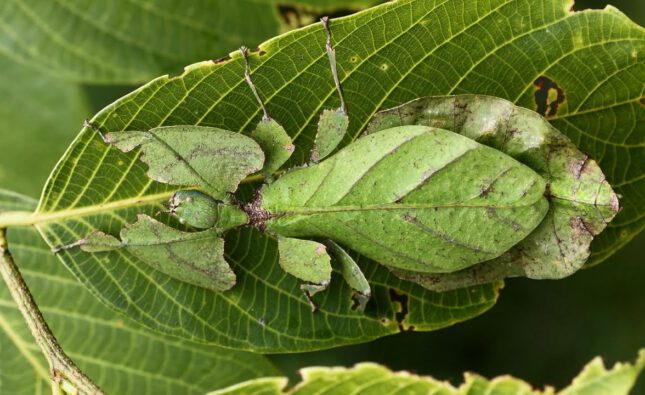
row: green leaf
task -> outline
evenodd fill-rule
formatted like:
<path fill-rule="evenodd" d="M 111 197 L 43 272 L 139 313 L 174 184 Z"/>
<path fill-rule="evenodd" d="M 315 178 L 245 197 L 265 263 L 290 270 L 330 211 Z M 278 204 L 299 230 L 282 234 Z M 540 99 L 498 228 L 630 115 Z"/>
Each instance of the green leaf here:
<path fill-rule="evenodd" d="M 276 374 L 275 368 L 262 356 L 204 345 L 156 334 L 106 308 L 80 284 L 54 256 L 33 228 L 9 229 L 9 246 L 46 320 L 66 352 L 80 367 L 109 394 L 160 394 L 164 393 L 201 394 L 212 389 L 214 383 L 222 387 L 247 379 Z M 0 348 L 3 356 L 0 360 L 0 393 L 23 394 L 46 393 L 50 391 L 48 366 L 4 284 L 0 288 Z M 36 201 L 0 189 L 0 211 L 33 209 Z"/>
<path fill-rule="evenodd" d="M 244 44 L 253 45 L 279 33 L 317 20 L 313 12 L 335 12 L 346 7 L 346 2 L 333 0 L 324 2 L 291 0 L 279 2 L 290 7 L 285 10 L 273 0 L 194 0 L 188 5 L 170 1 L 149 1 L 139 0 L 104 3 L 85 0 L 34 1 L 9 0 L 0 3 L 0 32 L 4 38 L 0 42 L 0 51 L 26 65 L 72 80 L 95 83 L 132 84 L 143 82 L 159 75 L 180 70 L 184 65 L 225 55 L 230 50 Z M 359 0 L 352 2 L 350 9 L 360 9 L 376 1 Z M 292 14 L 299 21 L 291 23 L 287 14 Z"/>
<path fill-rule="evenodd" d="M 26 69 L 19 64 L 0 54 L 0 112 L 0 184 L 3 188 L 7 188 L 34 196 L 38 195 L 51 170 L 74 137 L 74 131 L 82 124 L 83 118 L 90 115 L 90 111 L 81 88 L 57 80 L 48 76 Z"/>
<path fill-rule="evenodd" d="M 604 251 L 617 248 L 641 229 L 645 221 L 639 199 L 645 179 L 639 178 L 645 161 L 617 159 L 639 156 L 638 130 L 644 116 L 641 104 L 645 31 L 615 10 L 568 12 L 569 1 L 494 0 L 475 2 L 464 0 L 408 0 L 389 3 L 330 23 L 350 120 L 346 143 L 360 134 L 374 113 L 421 96 L 472 93 L 503 97 L 530 109 L 559 107 L 552 118 L 589 132 L 575 133 L 565 125 L 562 129 L 602 166 L 609 179 L 623 195 L 623 213 L 616 218 L 618 225 L 598 247 Z M 335 273 L 316 314 L 312 315 L 295 279 L 280 271 L 275 242 L 249 228 L 227 234 L 227 257 L 238 277 L 238 285 L 226 293 L 210 293 L 173 280 L 159 272 L 143 270 L 133 256 L 111 252 L 108 265 L 82 251 L 67 251 L 61 257 L 78 278 L 108 305 L 159 331 L 227 346 L 263 351 L 305 351 L 365 341 L 411 327 L 421 330 L 437 329 L 480 314 L 494 304 L 498 284 L 438 294 L 392 277 L 387 270 L 362 257 L 356 258 L 373 287 L 373 297 L 364 314 L 351 310 L 351 291 Z M 51 246 L 67 245 L 96 230 L 116 235 L 124 223 L 133 222 L 137 214 L 155 215 L 176 188 L 152 182 L 145 174 L 146 168 L 135 156 L 110 150 L 93 131 L 83 130 L 52 174 L 34 220 Z M 92 122 L 104 131 L 144 130 L 167 125 L 203 125 L 250 133 L 261 119 L 262 111 L 244 80 L 244 61 L 238 53 L 230 61 L 218 64 L 208 62 L 191 65 L 180 77 L 156 79 L 97 114 Z M 280 36 L 261 45 L 259 53 L 250 55 L 254 81 L 270 113 L 293 138 L 296 149 L 290 163 L 299 165 L 308 159 L 321 110 L 339 105 L 325 50 L 325 33 L 319 24 Z M 534 82 L 544 76 L 555 82 L 568 98 L 560 104 L 552 92 L 544 97 Z M 249 198 L 258 185 L 242 185 L 240 196 Z M 615 150 L 617 140 L 631 148 Z M 625 237 L 616 239 L 616 232 L 625 232 Z"/>
<path fill-rule="evenodd" d="M 339 368 L 310 367 L 301 370 L 302 381 L 292 388 L 286 391 L 287 379 L 279 377 L 255 379 L 217 391 L 211 392 L 207 395 L 233 395 L 237 394 L 254 395 L 301 395 L 326 393 L 330 394 L 379 395 L 396 394 L 423 395 L 427 394 L 448 395 L 482 395 L 487 394 L 506 395 L 556 395 L 555 389 L 549 387 L 539 391 L 520 379 L 509 376 L 501 376 L 490 380 L 476 374 L 466 373 L 462 384 L 457 388 L 447 382 L 443 382 L 427 376 L 420 376 L 406 372 L 393 372 L 382 366 L 372 363 L 360 363 L 351 368 Z M 598 395 L 602 394 L 627 395 L 645 366 L 645 350 L 641 350 L 635 364 L 616 363 L 610 371 L 605 368 L 599 356 L 586 365 L 581 373 L 574 379 L 570 385 L 557 393 L 559 395 Z"/>

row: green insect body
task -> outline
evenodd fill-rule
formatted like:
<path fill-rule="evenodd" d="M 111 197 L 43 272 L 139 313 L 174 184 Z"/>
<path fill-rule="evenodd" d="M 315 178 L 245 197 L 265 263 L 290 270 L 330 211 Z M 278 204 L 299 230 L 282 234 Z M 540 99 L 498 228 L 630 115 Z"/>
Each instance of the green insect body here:
<path fill-rule="evenodd" d="M 309 165 L 275 175 L 289 158 L 294 148 L 286 131 L 269 115 L 253 83 L 245 48 L 241 52 L 246 64 L 245 77 L 265 115 L 251 137 L 221 129 L 198 126 L 170 126 L 145 131 L 105 133 L 103 140 L 126 153 L 138 147 L 151 179 L 164 183 L 192 188 L 176 192 L 169 201 L 169 212 L 194 231 L 180 231 L 144 215 L 121 231 L 120 238 L 98 232 L 60 249 L 78 246 L 91 254 L 122 248 L 161 272 L 197 286 L 223 292 L 235 285 L 235 277 L 224 257 L 224 233 L 239 226 L 254 226 L 277 240 L 280 266 L 299 280 L 313 310 L 316 306 L 311 297 L 328 286 L 334 264 L 354 291 L 357 308 L 362 311 L 372 294 L 366 278 L 345 247 L 388 267 L 395 275 L 437 292 L 517 276 L 536 278 L 561 278 L 578 270 L 588 258 L 590 243 L 618 212 L 618 200 L 597 164 L 539 115 L 499 98 L 471 95 L 420 98 L 374 115 L 363 136 L 333 154 L 348 129 L 349 119 L 336 70 L 328 20 L 323 19 L 332 74 L 341 99 L 341 108 L 322 112 Z M 251 202 L 238 202 L 232 196 L 243 179 L 257 174 L 266 180 Z"/>
<path fill-rule="evenodd" d="M 237 226 L 243 225 L 248 223 L 248 217 L 245 212 L 230 204 L 226 204 L 219 202 L 213 198 L 199 191 L 193 190 L 184 190 L 174 193 L 169 202 L 169 211 L 179 219 L 180 223 L 199 229 L 204 229 L 215 228 L 221 231 Z"/>
<path fill-rule="evenodd" d="M 497 257 L 527 236 L 542 220 L 548 209 L 548 202 L 544 196 L 545 182 L 534 171 L 500 152 L 448 131 L 424 126 L 404 126 L 384 130 L 362 138 L 319 164 L 288 172 L 261 191 L 261 206 L 271 217 L 264 225 L 267 231 L 284 236 L 330 239 L 387 266 L 422 272 L 439 273 L 453 272 L 480 262 Z"/>

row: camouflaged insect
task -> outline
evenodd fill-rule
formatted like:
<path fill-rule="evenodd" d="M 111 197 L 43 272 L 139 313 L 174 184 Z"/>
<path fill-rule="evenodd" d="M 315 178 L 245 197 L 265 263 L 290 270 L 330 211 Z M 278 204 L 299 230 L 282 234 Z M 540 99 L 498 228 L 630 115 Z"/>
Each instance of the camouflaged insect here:
<path fill-rule="evenodd" d="M 171 197 L 168 210 L 184 224 L 199 231 L 180 231 L 145 215 L 123 229 L 118 238 L 98 231 L 71 245 L 90 252 L 126 249 L 148 265 L 180 280 L 216 291 L 225 291 L 235 285 L 235 276 L 224 256 L 223 234 L 237 226 L 253 226 L 277 239 L 280 265 L 285 271 L 303 281 L 302 289 L 315 310 L 311 297 L 330 283 L 333 260 L 354 292 L 358 308 L 363 310 L 370 297 L 370 286 L 358 265 L 345 249 L 352 250 L 389 268 L 393 274 L 437 292 L 520 275 L 535 279 L 562 278 L 578 270 L 588 258 L 590 242 L 618 212 L 618 200 L 596 162 L 578 150 L 573 143 L 538 114 L 498 98 L 474 95 L 424 97 L 374 115 L 362 137 L 333 154 L 348 129 L 349 120 L 337 72 L 327 19 L 323 20 L 328 36 L 326 48 L 342 106 L 322 113 L 309 165 L 274 176 L 294 150 L 291 139 L 279 123 L 270 117 L 251 79 L 246 48 L 241 48 L 246 64 L 245 77 L 265 115 L 251 136 L 211 127 L 175 126 L 147 130 L 106 133 L 103 140 L 125 152 L 140 149 L 140 159 L 149 166 L 148 177 L 163 183 L 187 187 Z M 244 178 L 257 172 L 267 180 L 250 203 L 238 204 L 229 198 Z"/>

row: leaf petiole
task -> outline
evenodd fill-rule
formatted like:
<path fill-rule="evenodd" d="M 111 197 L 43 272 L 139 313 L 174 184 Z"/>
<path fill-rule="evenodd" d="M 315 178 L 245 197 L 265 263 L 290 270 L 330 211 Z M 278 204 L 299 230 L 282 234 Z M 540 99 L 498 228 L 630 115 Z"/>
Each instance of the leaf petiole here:
<path fill-rule="evenodd" d="M 6 229 L 0 228 L 0 273 L 12 297 L 17 305 L 38 345 L 49 363 L 53 389 L 69 392 L 66 388 L 72 387 L 78 392 L 90 395 L 99 395 L 105 393 L 85 375 L 63 351 L 43 317 L 9 251 L 6 236 Z"/>

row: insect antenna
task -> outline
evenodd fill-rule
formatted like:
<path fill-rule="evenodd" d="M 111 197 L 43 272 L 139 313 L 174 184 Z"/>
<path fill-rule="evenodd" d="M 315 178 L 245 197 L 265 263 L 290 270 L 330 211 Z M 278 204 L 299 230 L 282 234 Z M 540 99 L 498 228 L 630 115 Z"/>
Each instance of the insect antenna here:
<path fill-rule="evenodd" d="M 321 21 L 327 34 L 326 49 L 330 64 L 331 70 L 336 87 L 340 97 L 342 111 L 347 115 L 347 107 L 344 98 L 340 81 L 338 76 L 336 60 L 336 55 L 335 50 L 332 45 L 332 35 L 331 30 L 329 26 L 329 18 L 326 16 L 321 18 Z"/>
<path fill-rule="evenodd" d="M 244 45 L 240 48 L 245 64 L 245 79 L 250 87 L 254 95 L 261 107 L 263 112 L 263 119 L 267 120 L 271 119 L 267 111 L 266 107 L 259 94 L 252 80 L 250 72 L 250 67 L 248 57 L 248 50 Z"/>

